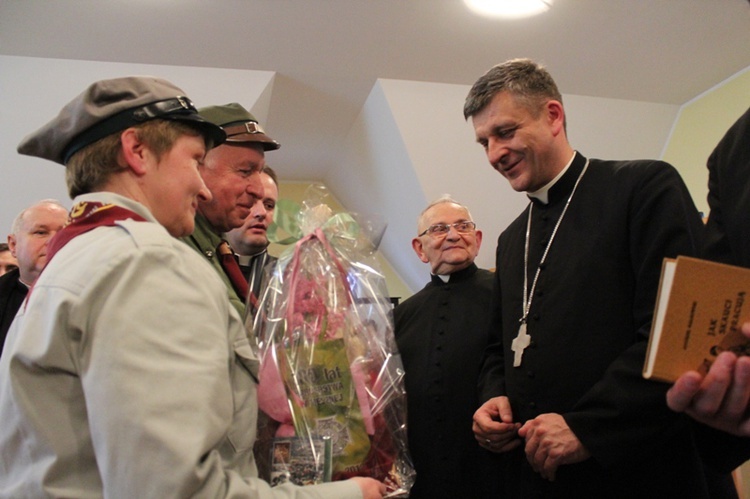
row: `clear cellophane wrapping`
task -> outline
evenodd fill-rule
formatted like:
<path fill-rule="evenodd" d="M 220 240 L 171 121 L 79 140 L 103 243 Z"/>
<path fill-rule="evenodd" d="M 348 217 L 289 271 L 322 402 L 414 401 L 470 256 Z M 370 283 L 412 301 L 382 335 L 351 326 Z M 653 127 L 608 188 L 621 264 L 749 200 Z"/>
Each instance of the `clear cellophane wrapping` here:
<path fill-rule="evenodd" d="M 386 483 L 389 497 L 407 497 L 416 476 L 408 451 L 406 429 L 406 397 L 403 378 L 404 372 L 394 339 L 392 309 L 384 278 L 374 255 L 381 234 L 372 233 L 372 225 L 345 213 L 334 215 L 326 204 L 316 204 L 301 211 L 300 224 L 303 236 L 281 256 L 267 282 L 253 321 L 253 330 L 261 363 L 258 393 L 259 406 L 262 413 L 257 453 L 262 476 L 275 484 L 287 480 L 304 484 L 362 476 L 375 478 Z"/>

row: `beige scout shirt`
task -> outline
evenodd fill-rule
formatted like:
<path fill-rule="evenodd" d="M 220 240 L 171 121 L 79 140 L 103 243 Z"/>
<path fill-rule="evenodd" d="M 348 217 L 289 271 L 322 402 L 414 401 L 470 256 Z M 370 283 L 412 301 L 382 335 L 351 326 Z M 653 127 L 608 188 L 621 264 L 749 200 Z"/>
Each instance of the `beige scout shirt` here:
<path fill-rule="evenodd" d="M 0 365 L 0 498 L 49 497 L 179 498 L 200 497 L 285 498 L 360 498 L 359 488 L 350 481 L 303 488 L 286 485 L 273 488 L 258 478 L 252 455 L 257 413 L 256 384 L 251 374 L 258 366 L 237 313 L 228 301 L 225 287 L 213 269 L 192 249 L 172 237 L 157 223 L 123 221 L 112 227 L 101 227 L 75 238 L 55 256 L 34 287 L 27 308 L 22 308 L 11 328 Z M 143 205 L 110 193 L 96 193 L 75 199 L 118 203 L 155 222 Z"/>

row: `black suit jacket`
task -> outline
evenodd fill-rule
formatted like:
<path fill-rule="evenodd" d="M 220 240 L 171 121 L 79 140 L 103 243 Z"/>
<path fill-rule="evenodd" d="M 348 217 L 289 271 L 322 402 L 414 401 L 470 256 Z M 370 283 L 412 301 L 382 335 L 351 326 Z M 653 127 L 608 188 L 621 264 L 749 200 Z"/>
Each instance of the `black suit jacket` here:
<path fill-rule="evenodd" d="M 0 352 L 1 352 L 9 329 L 14 319 L 28 292 L 28 288 L 24 284 L 20 282 L 20 272 L 17 268 L 0 277 Z"/>
<path fill-rule="evenodd" d="M 710 208 L 709 217 L 705 229 L 704 245 L 701 257 L 708 259 L 750 268 L 750 108 L 729 128 L 708 159 L 709 183 L 708 203 Z M 750 438 L 739 439 L 717 431 L 704 430 L 699 436 L 706 459 L 724 469 L 731 469 L 750 458 Z"/>
<path fill-rule="evenodd" d="M 266 249 L 265 251 L 251 257 L 249 264 L 243 264 L 241 256 L 239 266 L 245 278 L 247 279 L 250 290 L 257 299 L 261 299 L 263 290 L 267 276 L 273 269 L 278 259 L 268 253 Z"/>
<path fill-rule="evenodd" d="M 706 227 L 705 246 L 701 255 L 705 258 L 730 264 L 750 267 L 750 109 L 748 109 L 728 131 L 718 144 L 710 156 L 707 163 L 709 174 L 709 188 L 708 201 L 710 212 Z"/>

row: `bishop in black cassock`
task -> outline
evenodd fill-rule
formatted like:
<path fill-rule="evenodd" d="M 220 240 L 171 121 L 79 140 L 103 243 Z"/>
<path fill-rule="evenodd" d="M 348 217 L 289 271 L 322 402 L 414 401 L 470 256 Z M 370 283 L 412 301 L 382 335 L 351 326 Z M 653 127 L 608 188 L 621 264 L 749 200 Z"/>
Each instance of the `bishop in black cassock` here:
<path fill-rule="evenodd" d="M 542 268 L 529 313 L 530 346 L 524 351 L 520 367 L 513 367 L 511 344 L 518 332 L 522 308 L 525 239 L 529 213 L 528 208 L 499 236 L 497 252 L 497 289 L 490 329 L 497 341 L 488 352 L 482 374 L 482 400 L 501 395 L 509 396 L 515 421 L 524 422 L 546 413 L 559 413 L 592 456 L 581 463 L 560 465 L 554 481 L 547 481 L 528 464 L 522 445 L 512 452 L 508 471 L 509 497 L 709 497 L 705 471 L 694 443 L 688 419 L 671 412 L 664 403 L 667 385 L 643 379 L 642 369 L 663 256 L 697 255 L 701 221 L 685 185 L 674 168 L 659 161 L 591 161 L 579 185 Z M 548 204 L 533 199 L 528 270 L 532 279 L 555 224 L 587 160 L 577 152 L 569 169 L 549 191 Z"/>
<path fill-rule="evenodd" d="M 643 379 L 642 371 L 663 258 L 698 254 L 703 225 L 688 191 L 676 170 L 667 163 L 650 160 L 616 161 L 588 160 L 567 142 L 566 115 L 559 90 L 547 70 L 530 59 L 514 59 L 494 66 L 475 82 L 464 104 L 464 116 L 472 119 L 477 142 L 484 147 L 490 165 L 508 180 L 514 190 L 527 193 L 532 201 L 498 238 L 496 274 L 489 330 L 495 341 L 488 349 L 480 379 L 481 399 L 486 401 L 474 415 L 474 432 L 482 446 L 508 456 L 508 466 L 502 474 L 508 497 L 631 498 L 687 498 L 732 497 L 715 493 L 713 478 L 731 481 L 729 474 L 717 476 L 701 460 L 691 419 L 671 411 L 666 405 L 667 384 Z"/>

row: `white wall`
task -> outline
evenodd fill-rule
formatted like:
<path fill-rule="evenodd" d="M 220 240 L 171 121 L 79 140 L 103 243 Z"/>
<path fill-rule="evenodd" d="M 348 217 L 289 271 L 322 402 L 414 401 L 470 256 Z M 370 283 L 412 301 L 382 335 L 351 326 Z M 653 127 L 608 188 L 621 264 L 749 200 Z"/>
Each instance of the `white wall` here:
<path fill-rule="evenodd" d="M 416 231 L 416 218 L 429 201 L 444 193 L 449 193 L 469 207 L 475 220 L 484 233 L 484 240 L 477 263 L 480 267 L 493 268 L 496 240 L 502 230 L 523 210 L 527 203 L 525 195 L 513 191 L 502 177 L 490 167 L 480 146 L 476 144 L 472 126 L 463 120 L 462 107 L 470 86 L 382 79 L 377 82 L 351 130 L 347 142 L 350 152 L 346 164 L 338 165 L 325 180 L 346 207 L 355 210 L 379 210 L 390 224 L 381 246 L 384 255 L 413 291 L 421 288 L 428 279 L 429 268 L 414 255 L 410 242 Z M 677 106 L 569 95 L 564 97 L 568 118 L 568 128 L 571 144 L 587 156 L 611 159 L 658 158 L 679 110 Z"/>
<path fill-rule="evenodd" d="M 494 267 L 495 242 L 500 232 L 527 205 L 525 195 L 513 192 L 502 177 L 490 168 L 480 147 L 475 143 L 472 127 L 462 119 L 462 105 L 469 86 L 382 79 L 376 84 L 349 132 L 341 164 L 332 165 L 325 178 L 309 180 L 323 180 L 348 210 L 379 215 L 389 225 L 381 246 L 384 255 L 412 291 L 419 290 L 427 280 L 429 269 L 416 258 L 410 246 L 419 213 L 429 201 L 446 192 L 468 205 L 479 227 L 484 231 L 484 243 L 477 263 L 484 268 Z M 263 123 L 267 118 L 275 74 L 271 72 L 0 56 L 0 151 L 6 188 L 0 204 L 0 233 L 8 231 L 15 215 L 24 207 L 37 200 L 50 197 L 66 201 L 62 167 L 41 159 L 18 156 L 15 145 L 27 134 L 48 121 L 67 102 L 95 80 L 131 74 L 151 74 L 167 78 L 185 90 L 198 106 L 238 101 L 250 109 Z M 565 100 L 571 144 L 587 156 L 615 159 L 659 157 L 678 111 L 677 106 L 566 95 Z"/>
<path fill-rule="evenodd" d="M 263 122 L 267 116 L 275 72 L 253 71 L 67 60 L 0 56 L 0 159 L 4 189 L 0 202 L 0 239 L 4 240 L 16 215 L 25 207 L 40 199 L 55 198 L 69 206 L 63 167 L 49 161 L 16 154 L 16 147 L 23 137 L 52 119 L 66 103 L 79 94 L 92 82 L 102 79 L 131 75 L 152 75 L 165 78 L 184 90 L 197 106 L 240 102 Z"/>
<path fill-rule="evenodd" d="M 676 166 L 684 178 L 698 209 L 708 215 L 707 188 L 708 172 L 706 166 L 708 157 L 726 131 L 750 106 L 750 68 L 747 68 L 688 103 L 682 106 L 680 114 L 664 152 L 664 159 Z"/>

